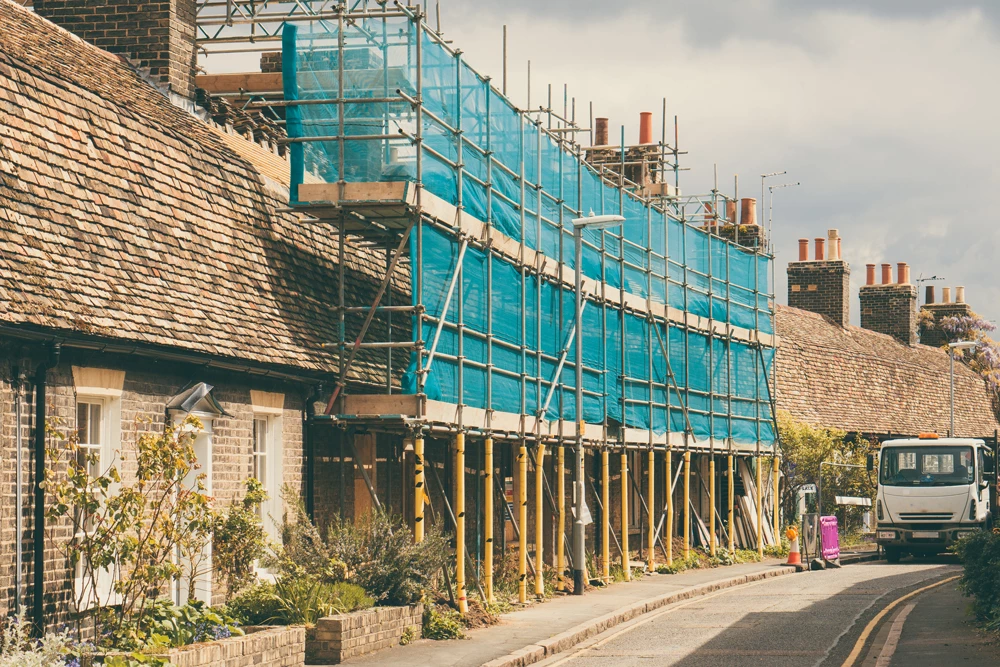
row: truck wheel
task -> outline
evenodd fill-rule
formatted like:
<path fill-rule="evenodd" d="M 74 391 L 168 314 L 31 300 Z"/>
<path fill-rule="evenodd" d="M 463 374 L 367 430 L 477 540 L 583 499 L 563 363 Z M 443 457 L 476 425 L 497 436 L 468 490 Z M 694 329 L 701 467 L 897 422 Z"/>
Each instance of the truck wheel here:
<path fill-rule="evenodd" d="M 895 564 L 900 562 L 901 556 L 901 552 L 898 548 L 894 547 L 885 547 L 885 554 L 887 562 L 891 564 Z"/>

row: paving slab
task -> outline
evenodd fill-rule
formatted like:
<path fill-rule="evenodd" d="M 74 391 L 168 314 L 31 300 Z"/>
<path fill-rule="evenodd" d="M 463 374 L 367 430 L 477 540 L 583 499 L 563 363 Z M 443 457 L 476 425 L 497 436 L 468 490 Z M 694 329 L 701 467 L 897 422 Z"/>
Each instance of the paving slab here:
<path fill-rule="evenodd" d="M 793 569 L 782 565 L 782 560 L 770 559 L 763 562 L 689 571 L 672 575 L 647 575 L 639 579 L 589 591 L 584 596 L 560 595 L 546 602 L 505 614 L 498 625 L 469 631 L 467 639 L 444 641 L 423 640 L 352 660 L 346 664 L 412 667 L 471 667 L 475 665 L 494 667 L 517 667 L 537 662 L 616 625 L 666 604 L 765 577 L 793 574 Z"/>

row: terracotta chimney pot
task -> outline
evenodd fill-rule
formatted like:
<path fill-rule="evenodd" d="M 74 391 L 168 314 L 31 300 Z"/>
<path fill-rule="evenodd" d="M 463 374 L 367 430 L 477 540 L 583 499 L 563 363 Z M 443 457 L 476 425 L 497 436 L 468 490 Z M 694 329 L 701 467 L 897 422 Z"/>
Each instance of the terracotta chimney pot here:
<path fill-rule="evenodd" d="M 756 198 L 741 198 L 741 215 L 740 224 L 745 225 L 756 225 Z"/>
<path fill-rule="evenodd" d="M 734 200 L 726 200 L 726 217 L 727 221 L 733 224 L 737 224 L 737 202 Z"/>
<path fill-rule="evenodd" d="M 825 259 L 825 239 L 821 237 L 817 237 L 815 240 L 815 255 L 814 260 L 821 261 Z"/>
<path fill-rule="evenodd" d="M 948 304 L 951 303 L 951 287 L 942 287 L 942 303 Z"/>
<path fill-rule="evenodd" d="M 799 261 L 801 262 L 808 261 L 809 243 L 809 239 L 798 239 L 799 249 Z"/>
<path fill-rule="evenodd" d="M 836 241 L 837 251 L 837 256 L 839 260 L 843 260 L 842 249 L 842 239 L 838 236 Z"/>
<path fill-rule="evenodd" d="M 876 264 L 866 264 L 866 285 L 875 285 L 876 268 Z"/>
<path fill-rule="evenodd" d="M 965 304 L 965 286 L 957 286 L 955 289 L 955 302 L 959 304 Z"/>
<path fill-rule="evenodd" d="M 932 285 L 927 285 L 925 288 L 925 304 L 933 304 L 935 301 L 935 287 Z"/>
<path fill-rule="evenodd" d="M 909 267 L 907 263 L 897 263 L 897 283 L 903 285 L 909 285 Z"/>
<path fill-rule="evenodd" d="M 653 135 L 652 126 L 653 114 L 650 112 L 640 112 L 640 122 L 639 145 L 653 144 Z"/>
<path fill-rule="evenodd" d="M 891 264 L 883 263 L 881 266 L 882 280 L 882 284 L 885 285 L 891 284 Z"/>

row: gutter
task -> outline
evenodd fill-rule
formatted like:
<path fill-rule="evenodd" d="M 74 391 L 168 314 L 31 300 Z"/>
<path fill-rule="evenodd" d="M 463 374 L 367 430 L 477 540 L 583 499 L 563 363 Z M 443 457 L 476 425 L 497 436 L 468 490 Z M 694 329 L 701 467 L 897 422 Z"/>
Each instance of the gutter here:
<path fill-rule="evenodd" d="M 45 491 L 44 487 L 45 473 L 46 415 L 46 386 L 48 370 L 58 364 L 61 352 L 61 342 L 55 341 L 51 345 L 49 358 L 37 366 L 34 380 L 35 388 L 34 456 L 35 468 L 34 493 L 34 521 L 33 532 L 34 566 L 33 609 L 32 616 L 35 633 L 41 637 L 44 633 L 43 611 L 44 605 L 45 522 Z"/>
<path fill-rule="evenodd" d="M 69 331 L 56 331 L 4 324 L 0 324 L 0 335 L 34 342 L 61 343 L 63 347 L 109 353 L 138 356 L 176 363 L 184 363 L 207 368 L 309 384 L 333 377 L 333 371 L 291 371 L 285 365 L 229 360 L 212 355 L 159 345 L 144 343 L 125 342 L 119 339 Z"/>

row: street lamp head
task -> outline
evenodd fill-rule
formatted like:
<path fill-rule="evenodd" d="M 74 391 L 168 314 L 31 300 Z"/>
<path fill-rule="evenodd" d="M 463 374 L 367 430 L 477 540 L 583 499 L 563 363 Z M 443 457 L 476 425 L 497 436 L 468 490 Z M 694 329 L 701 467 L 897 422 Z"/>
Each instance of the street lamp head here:
<path fill-rule="evenodd" d="M 955 342 L 949 343 L 949 348 L 954 349 L 962 350 L 973 349 L 979 346 L 979 343 L 976 341 L 957 341 Z"/>
<path fill-rule="evenodd" d="M 626 219 L 620 215 L 591 215 L 593 216 L 572 219 L 572 223 L 575 229 L 604 229 L 621 225 Z"/>

